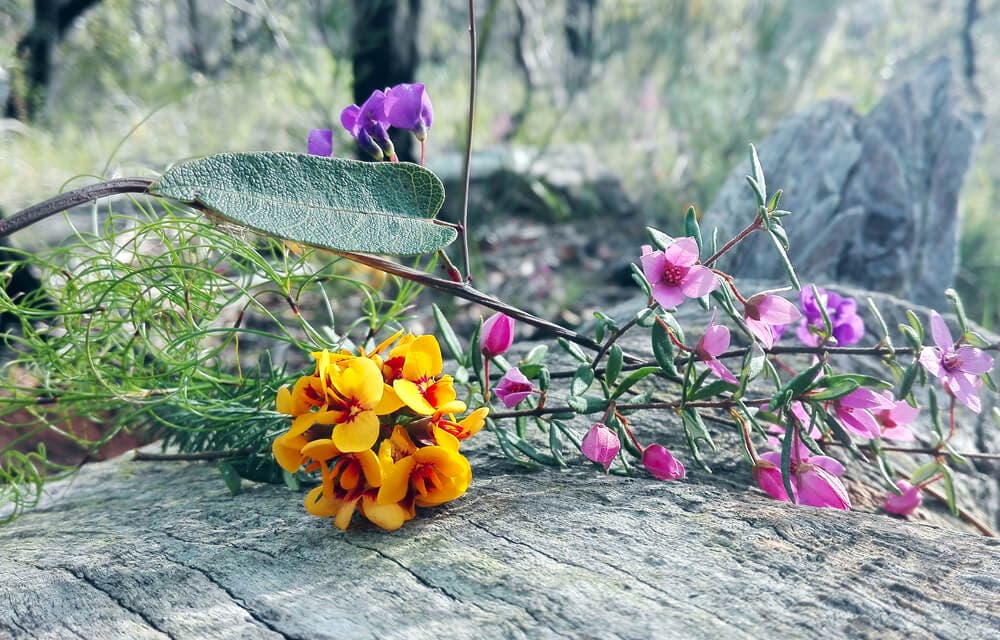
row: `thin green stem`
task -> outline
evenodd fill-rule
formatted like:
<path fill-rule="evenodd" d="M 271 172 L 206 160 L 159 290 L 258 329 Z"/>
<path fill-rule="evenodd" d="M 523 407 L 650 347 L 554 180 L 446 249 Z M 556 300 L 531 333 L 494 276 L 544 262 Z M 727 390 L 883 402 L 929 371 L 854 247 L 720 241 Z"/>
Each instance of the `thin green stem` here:
<path fill-rule="evenodd" d="M 470 51 L 470 86 L 466 144 L 463 171 L 464 177 L 464 183 L 462 209 L 462 238 L 465 275 L 468 282 L 472 281 L 469 241 L 468 210 L 470 191 L 472 146 L 478 72 L 477 39 L 474 0 L 468 0 Z"/>

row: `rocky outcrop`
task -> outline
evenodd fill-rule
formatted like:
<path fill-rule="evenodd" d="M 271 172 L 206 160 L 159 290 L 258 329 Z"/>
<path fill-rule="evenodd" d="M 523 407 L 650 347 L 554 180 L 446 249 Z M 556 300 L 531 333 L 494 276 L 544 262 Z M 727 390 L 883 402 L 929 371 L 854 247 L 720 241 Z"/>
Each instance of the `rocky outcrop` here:
<path fill-rule="evenodd" d="M 885 96 L 873 110 L 863 117 L 841 101 L 827 101 L 786 120 L 758 147 L 770 190 L 784 189 L 781 207 L 794 212 L 785 225 L 791 244 L 790 255 L 801 277 L 808 280 L 848 283 L 934 306 L 943 303 L 943 291 L 953 284 L 957 263 L 957 240 L 960 227 L 959 192 L 981 130 L 981 117 L 964 109 L 949 62 L 943 58 Z M 720 241 L 729 238 L 753 219 L 752 195 L 745 182 L 746 167 L 742 163 L 727 180 L 707 214 L 703 225 L 718 227 Z M 778 280 L 785 276 L 763 237 L 757 237 L 738 248 L 721 266 L 744 277 Z"/>

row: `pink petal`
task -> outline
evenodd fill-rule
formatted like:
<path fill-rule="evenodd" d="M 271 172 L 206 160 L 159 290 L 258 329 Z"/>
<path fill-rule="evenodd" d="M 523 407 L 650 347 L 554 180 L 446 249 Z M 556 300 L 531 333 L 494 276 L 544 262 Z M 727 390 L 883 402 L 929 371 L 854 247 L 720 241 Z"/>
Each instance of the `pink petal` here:
<path fill-rule="evenodd" d="M 832 457 L 824 456 L 810 456 L 807 462 L 822 468 L 834 476 L 840 476 L 845 472 L 845 468 L 842 463 Z"/>
<path fill-rule="evenodd" d="M 973 347 L 966 346 L 958 349 L 957 351 L 961 364 L 960 366 L 961 370 L 967 373 L 978 375 L 986 373 L 993 368 L 993 358 L 989 356 L 981 350 Z"/>
<path fill-rule="evenodd" d="M 666 259 L 671 265 L 683 267 L 690 267 L 697 262 L 699 256 L 697 243 L 693 238 L 687 237 L 679 238 L 665 249 L 665 253 Z"/>
<path fill-rule="evenodd" d="M 960 373 L 947 377 L 944 381 L 946 389 L 954 395 L 957 400 L 966 406 L 975 413 L 980 413 L 982 408 L 981 402 L 978 396 L 978 386 L 975 381 L 975 378 L 971 378 L 967 375 Z"/>
<path fill-rule="evenodd" d="M 685 297 L 681 289 L 678 287 L 662 283 L 658 283 L 653 285 L 652 294 L 654 299 L 664 308 L 669 309 L 677 306 L 683 302 Z"/>
<path fill-rule="evenodd" d="M 840 480 L 821 467 L 815 466 L 796 474 L 798 482 L 799 503 L 819 507 L 829 507 L 844 510 L 850 510 L 851 504 L 846 489 Z"/>
<path fill-rule="evenodd" d="M 879 408 L 889 410 L 894 408 L 895 404 L 880 394 L 866 388 L 860 388 L 837 400 L 840 406 L 856 409 L 870 409 Z"/>
<path fill-rule="evenodd" d="M 852 409 L 840 407 L 837 411 L 837 416 L 845 428 L 854 433 L 865 438 L 871 439 L 879 436 L 880 430 L 878 423 L 868 411 L 863 409 Z"/>
<path fill-rule="evenodd" d="M 884 430 L 881 435 L 883 439 L 892 440 L 898 442 L 911 442 L 915 441 L 915 437 L 906 425 L 898 425 L 897 426 L 890 428 Z"/>
<path fill-rule="evenodd" d="M 713 357 L 717 356 L 725 351 L 730 346 L 730 331 L 726 326 L 712 324 L 707 328 L 698 345 L 698 349 Z"/>
<path fill-rule="evenodd" d="M 719 286 L 719 281 L 715 274 L 707 267 L 697 265 L 691 267 L 686 275 L 682 278 L 681 287 L 685 295 L 692 298 L 699 298 L 708 294 Z"/>
<path fill-rule="evenodd" d="M 725 381 L 734 384 L 738 384 L 739 381 L 730 370 L 717 359 L 711 359 L 706 361 L 706 364 L 711 371 L 716 374 L 716 376 Z"/>
<path fill-rule="evenodd" d="M 745 318 L 745 322 L 752 335 L 757 338 L 765 349 L 771 349 L 773 345 L 773 333 L 770 324 L 762 321 L 749 318 Z"/>
<path fill-rule="evenodd" d="M 930 373 L 936 377 L 941 378 L 944 373 L 944 370 L 941 364 L 941 356 L 939 348 L 925 347 L 920 351 L 919 361 L 922 366 Z"/>
<path fill-rule="evenodd" d="M 942 317 L 935 311 L 931 311 L 931 326 L 932 336 L 936 345 L 944 351 L 951 351 L 954 345 L 954 341 L 948 328 Z"/>
<path fill-rule="evenodd" d="M 789 301 L 779 296 L 773 295 L 767 295 L 756 305 L 760 320 L 765 321 L 771 324 L 789 324 L 802 318 L 801 313 L 795 305 Z"/>
<path fill-rule="evenodd" d="M 919 507 L 922 501 L 922 496 L 919 488 L 904 480 L 896 481 L 896 486 L 902 491 L 902 495 L 897 495 L 893 493 L 888 493 L 885 502 L 884 508 L 887 513 L 904 516 L 908 516 Z"/>
<path fill-rule="evenodd" d="M 785 489 L 780 469 L 780 454 L 775 452 L 768 452 L 760 456 L 760 461 L 753 467 L 753 477 L 760 488 L 772 498 L 783 501 L 790 501 Z M 793 494 L 795 489 L 793 484 Z"/>
<path fill-rule="evenodd" d="M 655 285 L 660 282 L 668 265 L 667 261 L 662 251 L 655 251 L 648 253 L 644 253 L 640 259 L 645 277 L 651 284 Z"/>
<path fill-rule="evenodd" d="M 898 401 L 895 405 L 889 412 L 889 418 L 897 425 L 907 425 L 913 422 L 919 414 L 920 410 L 918 407 L 913 407 L 905 401 Z"/>

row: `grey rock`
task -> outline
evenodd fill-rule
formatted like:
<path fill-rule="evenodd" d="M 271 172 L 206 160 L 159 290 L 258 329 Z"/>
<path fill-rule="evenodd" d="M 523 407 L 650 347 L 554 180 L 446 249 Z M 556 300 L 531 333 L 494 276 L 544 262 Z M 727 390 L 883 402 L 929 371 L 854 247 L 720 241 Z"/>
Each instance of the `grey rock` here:
<path fill-rule="evenodd" d="M 943 290 L 952 286 L 957 266 L 957 240 L 960 227 L 958 195 L 981 131 L 981 115 L 967 111 L 957 91 L 948 59 L 940 59 L 891 92 L 865 117 L 839 101 L 827 101 L 788 119 L 758 147 L 769 190 L 784 189 L 781 206 L 794 214 L 785 220 L 792 261 L 801 277 L 808 281 L 820 280 L 844 282 L 934 306 L 943 304 Z M 727 180 L 707 214 L 704 225 L 718 227 L 720 242 L 730 238 L 753 219 L 753 196 L 745 181 L 746 165 L 742 163 Z M 721 266 L 740 276 L 771 280 L 785 277 L 766 238 L 756 236 L 733 251 Z"/>

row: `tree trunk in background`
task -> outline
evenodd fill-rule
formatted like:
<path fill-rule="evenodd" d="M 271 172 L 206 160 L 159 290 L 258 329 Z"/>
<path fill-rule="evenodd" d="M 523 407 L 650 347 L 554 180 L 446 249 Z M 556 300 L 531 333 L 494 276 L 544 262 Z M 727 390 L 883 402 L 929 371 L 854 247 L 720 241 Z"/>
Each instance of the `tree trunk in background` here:
<path fill-rule="evenodd" d="M 354 80 L 353 91 L 355 102 L 360 105 L 377 89 L 381 89 L 401 83 L 411 83 L 415 81 L 415 74 L 419 62 L 417 42 L 421 0 L 353 0 L 354 12 L 354 47 L 352 62 Z M 413 137 L 409 132 L 393 130 L 392 137 L 399 159 L 413 162 Z"/>
<path fill-rule="evenodd" d="M 32 26 L 18 42 L 16 48 L 16 56 L 21 64 L 13 69 L 10 91 L 4 111 L 4 116 L 27 121 L 33 120 L 41 111 L 52 73 L 52 58 L 55 47 L 63 38 L 76 19 L 100 0 L 34 0 L 34 17 Z"/>

